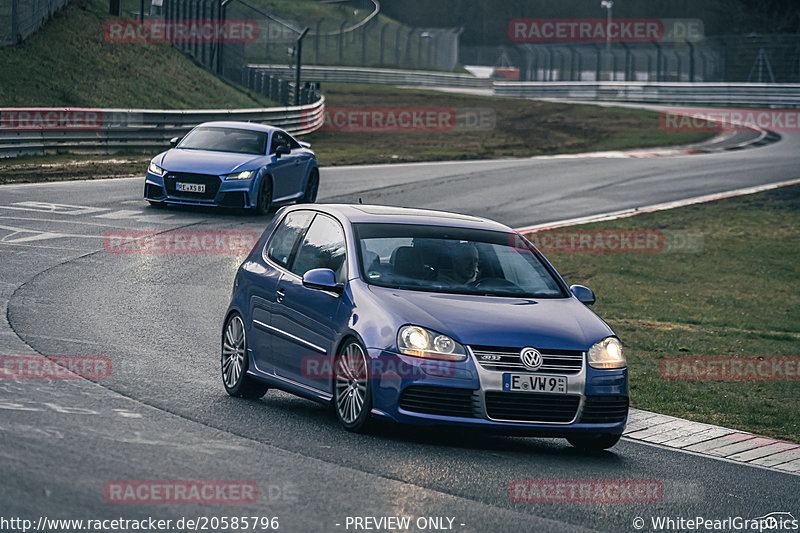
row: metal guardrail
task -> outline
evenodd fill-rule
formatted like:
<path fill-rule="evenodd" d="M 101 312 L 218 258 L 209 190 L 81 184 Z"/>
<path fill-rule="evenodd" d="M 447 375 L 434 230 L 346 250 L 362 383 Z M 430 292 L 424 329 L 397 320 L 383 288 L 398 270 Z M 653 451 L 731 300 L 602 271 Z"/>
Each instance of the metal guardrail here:
<path fill-rule="evenodd" d="M 800 84 L 719 83 L 637 82 L 506 82 L 496 81 L 493 86 L 495 95 L 500 96 L 523 98 L 551 98 L 585 100 L 622 101 L 668 104 L 686 104 L 764 106 L 800 107 Z"/>
<path fill-rule="evenodd" d="M 59 150 L 110 153 L 126 150 L 162 149 L 169 146 L 169 139 L 182 135 L 201 122 L 227 120 L 263 123 L 283 128 L 294 135 L 303 135 L 319 129 L 322 125 L 325 107 L 324 96 L 317 101 L 309 105 L 259 109 L 219 110 L 142 110 L 108 109 L 77 110 L 68 108 L 46 108 L 24 110 L 28 113 L 23 123 L 19 118 L 19 109 L 0 108 L 0 157 L 11 157 L 27 154 L 41 154 Z M 76 113 L 95 113 L 94 118 L 88 125 L 84 122 L 76 127 Z M 73 124 L 64 125 L 65 120 Z"/>
<path fill-rule="evenodd" d="M 345 67 L 311 66 L 306 65 L 302 67 L 302 81 L 385 84 L 396 85 L 412 85 L 481 88 L 488 89 L 492 87 L 492 80 L 487 78 L 479 78 L 469 75 L 423 71 L 373 68 Z M 246 70 L 264 72 L 286 78 L 291 78 L 294 72 L 294 68 L 281 65 L 267 65 L 251 64 L 245 66 Z"/>
<path fill-rule="evenodd" d="M 555 98 L 564 99 L 621 101 L 672 104 L 690 104 L 800 107 L 800 84 L 724 83 L 654 82 L 512 82 L 447 73 L 368 68 L 313 66 L 304 66 L 302 72 L 303 80 L 326 82 L 432 86 L 492 89 L 495 96 L 526 98 Z M 279 65 L 252 65 L 245 66 L 245 71 L 288 77 L 294 73 L 291 67 Z"/>

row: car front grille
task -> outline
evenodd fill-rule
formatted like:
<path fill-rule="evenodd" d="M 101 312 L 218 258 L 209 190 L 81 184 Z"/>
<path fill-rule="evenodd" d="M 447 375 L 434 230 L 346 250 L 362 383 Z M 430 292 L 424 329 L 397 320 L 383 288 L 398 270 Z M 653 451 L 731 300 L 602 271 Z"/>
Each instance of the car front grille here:
<path fill-rule="evenodd" d="M 508 372 L 555 372 L 563 374 L 576 374 L 582 370 L 584 356 L 582 351 L 562 350 L 540 349 L 542 355 L 543 363 L 541 367 L 535 371 L 530 370 L 523 365 L 520 358 L 521 348 L 477 346 L 471 346 L 472 351 L 481 367 L 487 370 Z"/>
<path fill-rule="evenodd" d="M 574 395 L 539 394 L 535 393 L 487 391 L 485 395 L 486 410 L 489 417 L 495 420 L 553 423 L 567 423 L 574 419 L 580 403 L 580 396 Z"/>
<path fill-rule="evenodd" d="M 215 175 L 173 172 L 169 172 L 163 177 L 168 195 L 182 198 L 191 199 L 207 200 L 215 198 L 221 183 L 220 177 Z M 180 191 L 175 190 L 178 182 L 184 183 L 205 184 L 205 192 L 201 193 Z"/>
<path fill-rule="evenodd" d="M 584 406 L 580 420 L 581 423 L 616 423 L 624 421 L 628 413 L 629 399 L 627 396 L 587 396 L 584 403 Z"/>
<path fill-rule="evenodd" d="M 444 416 L 475 418 L 480 404 L 477 392 L 470 389 L 426 386 L 410 386 L 402 392 L 399 402 L 399 407 L 407 411 Z"/>

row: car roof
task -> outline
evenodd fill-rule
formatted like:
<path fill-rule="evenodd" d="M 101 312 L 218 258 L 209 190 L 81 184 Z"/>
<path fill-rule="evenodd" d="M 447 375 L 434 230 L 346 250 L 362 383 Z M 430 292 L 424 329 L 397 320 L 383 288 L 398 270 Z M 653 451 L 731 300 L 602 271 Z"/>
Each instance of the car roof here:
<path fill-rule="evenodd" d="M 355 223 L 415 224 L 491 230 L 505 232 L 512 232 L 513 230 L 507 226 L 484 218 L 449 212 L 425 209 L 363 204 L 314 204 L 313 207 L 308 205 L 299 205 L 298 209 L 311 208 L 328 213 L 340 219 Z"/>
<path fill-rule="evenodd" d="M 211 121 L 199 124 L 197 127 L 225 127 L 241 129 L 254 131 L 269 132 L 278 130 L 279 131 L 284 131 L 279 128 L 263 124 L 251 122 L 229 121 Z"/>

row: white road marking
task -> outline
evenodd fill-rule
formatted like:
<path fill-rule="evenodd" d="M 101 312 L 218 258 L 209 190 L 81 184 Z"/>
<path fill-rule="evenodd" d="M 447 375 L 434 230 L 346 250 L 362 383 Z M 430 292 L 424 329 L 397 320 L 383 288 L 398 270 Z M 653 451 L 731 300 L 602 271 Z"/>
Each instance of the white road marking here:
<path fill-rule="evenodd" d="M 104 211 L 108 211 L 108 208 L 100 208 L 88 206 L 79 206 L 67 204 L 58 204 L 46 202 L 30 201 L 16 202 L 8 206 L 0 206 L 0 208 L 15 210 L 42 212 L 69 215 L 82 215 Z"/>
<path fill-rule="evenodd" d="M 800 183 L 798 179 L 738 189 L 675 201 L 634 208 L 588 216 L 549 222 L 516 229 L 519 233 L 525 233 L 568 226 L 586 224 L 596 222 L 614 220 L 652 212 L 665 210 L 732 197 L 752 194 L 786 186 L 794 185 Z"/>
<path fill-rule="evenodd" d="M 103 239 L 104 235 L 68 234 L 34 230 L 12 226 L 8 226 L 0 225 L 0 229 L 12 232 L 1 239 L 0 243 L 7 244 L 16 244 L 55 238 L 76 238 L 99 239 Z M 26 237 L 11 238 L 19 234 L 32 234 Z"/>
<path fill-rule="evenodd" d="M 118 210 L 98 215 L 94 215 L 94 218 L 120 220 L 134 220 L 138 222 L 153 223 L 160 223 L 164 224 L 178 221 L 177 215 L 173 214 L 156 214 L 148 213 L 142 210 Z M 198 221 L 201 219 L 181 218 L 180 220 L 189 223 Z"/>

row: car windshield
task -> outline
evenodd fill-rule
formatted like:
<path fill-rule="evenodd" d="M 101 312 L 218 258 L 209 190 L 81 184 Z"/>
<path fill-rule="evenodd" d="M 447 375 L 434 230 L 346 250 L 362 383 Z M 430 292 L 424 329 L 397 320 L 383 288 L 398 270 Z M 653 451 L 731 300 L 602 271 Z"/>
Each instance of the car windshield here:
<path fill-rule="evenodd" d="M 249 130 L 225 127 L 199 127 L 192 130 L 180 143 L 177 147 L 183 149 L 204 150 L 262 155 L 266 153 L 267 132 Z"/>
<path fill-rule="evenodd" d="M 513 297 L 567 297 L 566 289 L 536 251 L 514 233 L 435 226 L 379 223 L 354 223 L 354 232 L 358 245 L 361 276 L 369 284 L 392 288 L 460 294 L 474 294 Z"/>

